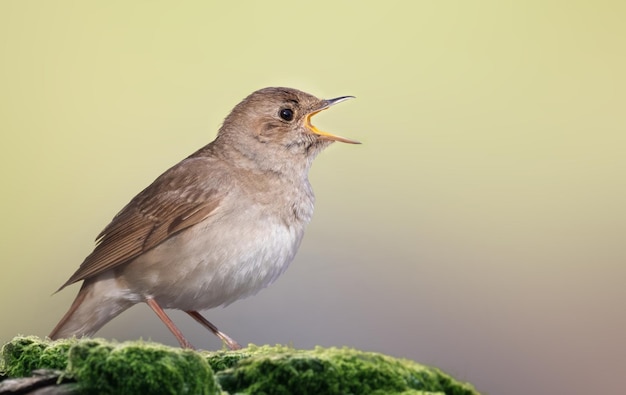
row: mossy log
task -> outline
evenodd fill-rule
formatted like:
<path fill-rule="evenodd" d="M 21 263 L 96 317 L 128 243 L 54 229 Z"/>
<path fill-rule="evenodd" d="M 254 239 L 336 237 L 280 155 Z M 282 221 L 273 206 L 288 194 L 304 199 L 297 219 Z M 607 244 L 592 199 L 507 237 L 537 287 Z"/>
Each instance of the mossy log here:
<path fill-rule="evenodd" d="M 43 340 L 36 337 L 17 337 L 3 346 L 0 361 L 0 374 L 4 377 L 0 384 L 0 394 L 19 393 L 27 394 L 44 389 L 46 394 L 292 394 L 424 394 L 479 395 L 470 384 L 457 381 L 436 368 L 421 365 L 412 361 L 346 348 L 316 348 L 312 350 L 299 350 L 284 346 L 249 346 L 243 350 L 214 352 L 184 350 L 149 342 L 140 341 L 119 343 L 96 339 L 72 339 L 55 341 Z M 16 391 L 20 384 L 24 389 Z"/>

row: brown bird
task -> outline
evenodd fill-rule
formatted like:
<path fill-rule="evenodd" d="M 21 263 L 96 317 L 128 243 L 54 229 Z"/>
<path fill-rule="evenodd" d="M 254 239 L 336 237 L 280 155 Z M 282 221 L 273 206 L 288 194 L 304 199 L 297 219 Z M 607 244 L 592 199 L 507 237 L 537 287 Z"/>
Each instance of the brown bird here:
<path fill-rule="evenodd" d="M 193 348 L 163 309 L 181 309 L 220 338 L 233 350 L 241 346 L 202 316 L 198 311 L 228 304 L 256 293 L 276 280 L 293 260 L 313 211 L 314 196 L 308 177 L 309 168 L 317 154 L 335 141 L 359 144 L 355 141 L 323 132 L 311 124 L 310 117 L 353 96 L 324 100 L 295 89 L 270 87 L 256 91 L 239 103 L 225 119 L 216 139 L 165 172 L 129 202 L 100 234 L 94 250 L 60 289 L 83 279 L 83 284 L 71 307 L 49 336 L 53 339 L 75 336 L 91 336 L 106 323 L 136 303 L 146 302 L 185 348 Z"/>

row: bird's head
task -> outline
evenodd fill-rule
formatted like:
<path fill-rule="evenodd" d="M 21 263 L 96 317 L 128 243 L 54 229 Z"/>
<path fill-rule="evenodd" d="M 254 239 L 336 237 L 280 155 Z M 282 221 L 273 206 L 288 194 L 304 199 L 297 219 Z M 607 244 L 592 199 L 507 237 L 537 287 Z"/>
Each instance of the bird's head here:
<path fill-rule="evenodd" d="M 311 117 L 333 105 L 353 97 L 344 96 L 333 99 L 319 99 L 312 95 L 295 89 L 271 87 L 255 91 L 238 104 L 227 117 L 219 133 L 219 138 L 224 140 L 248 157 L 271 167 L 290 165 L 296 165 L 295 161 L 301 161 L 308 166 L 314 157 L 326 147 L 336 141 L 352 144 L 361 144 L 357 141 L 331 134 L 320 130 L 311 123 Z"/>

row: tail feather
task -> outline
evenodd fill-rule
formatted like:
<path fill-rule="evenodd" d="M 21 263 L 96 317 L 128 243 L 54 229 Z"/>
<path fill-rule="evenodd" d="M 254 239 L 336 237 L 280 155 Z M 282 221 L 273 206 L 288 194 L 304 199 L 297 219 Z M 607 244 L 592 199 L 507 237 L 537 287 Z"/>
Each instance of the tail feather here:
<path fill-rule="evenodd" d="M 53 340 L 61 338 L 66 338 L 74 336 L 81 337 L 85 336 L 90 337 L 109 321 L 134 304 L 125 298 L 120 297 L 120 294 L 111 289 L 111 285 L 107 278 L 101 281 L 95 280 L 85 280 L 75 299 L 67 312 L 51 332 L 49 336 Z"/>

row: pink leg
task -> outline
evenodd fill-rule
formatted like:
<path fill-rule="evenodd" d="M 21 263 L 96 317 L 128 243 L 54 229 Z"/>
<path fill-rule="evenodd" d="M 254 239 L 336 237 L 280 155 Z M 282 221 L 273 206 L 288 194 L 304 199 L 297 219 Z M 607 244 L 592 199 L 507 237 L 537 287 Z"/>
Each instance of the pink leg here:
<path fill-rule="evenodd" d="M 182 348 L 193 349 L 195 348 L 186 340 L 181 331 L 177 328 L 173 322 L 155 300 L 151 298 L 147 298 L 146 302 L 163 322 L 176 338 L 179 342 Z"/>
<path fill-rule="evenodd" d="M 237 350 L 242 348 L 237 342 L 224 333 L 218 330 L 218 328 L 201 315 L 198 311 L 185 311 L 198 322 L 212 332 L 218 337 L 232 350 Z"/>

